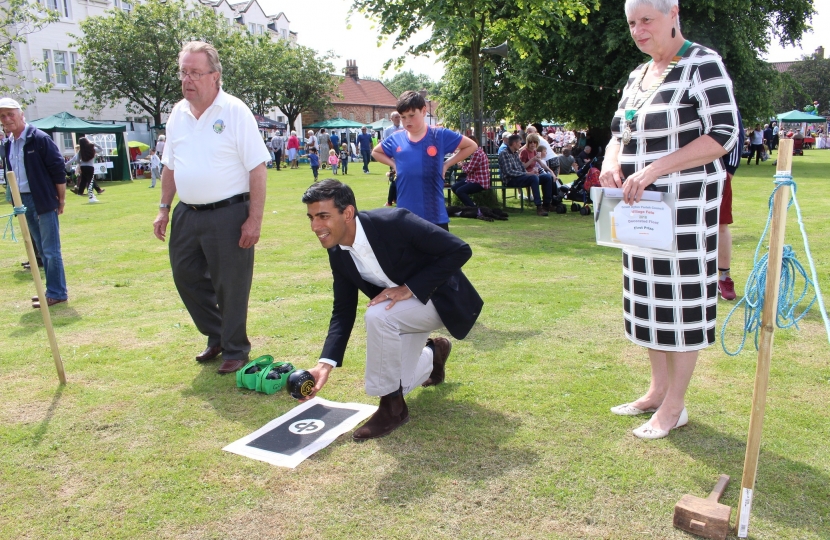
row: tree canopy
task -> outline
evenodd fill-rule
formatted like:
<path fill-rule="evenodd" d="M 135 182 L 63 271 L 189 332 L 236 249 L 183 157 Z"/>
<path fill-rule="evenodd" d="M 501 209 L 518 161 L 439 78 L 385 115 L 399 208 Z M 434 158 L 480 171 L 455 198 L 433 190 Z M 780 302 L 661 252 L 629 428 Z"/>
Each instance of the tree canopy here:
<path fill-rule="evenodd" d="M 416 74 L 411 70 L 398 72 L 391 78 L 382 80 L 383 83 L 396 97 L 409 90 L 418 92 L 423 89 L 427 90 L 428 95 L 435 97 L 439 96 L 441 91 L 441 83 L 434 81 L 426 74 Z"/>
<path fill-rule="evenodd" d="M 14 97 L 24 104 L 31 103 L 34 99 L 31 93 L 26 87 L 26 82 L 32 82 L 35 92 L 48 92 L 53 82 L 31 75 L 42 70 L 45 63 L 37 61 L 25 66 L 21 65 L 16 53 L 16 44 L 24 44 L 27 40 L 27 36 L 58 20 L 60 15 L 38 3 L 25 0 L 6 0 L 0 6 L 0 94 Z"/>
<path fill-rule="evenodd" d="M 80 57 L 79 67 L 81 75 L 78 85 L 84 90 L 78 93 L 78 103 L 97 111 L 106 106 L 114 106 L 125 99 L 127 111 L 135 113 L 146 112 L 159 126 L 163 114 L 169 113 L 175 103 L 182 99 L 181 85 L 177 77 L 178 67 L 178 54 L 184 43 L 197 39 L 209 42 L 220 48 L 223 41 L 230 38 L 230 30 L 212 10 L 201 5 L 191 6 L 183 0 L 151 0 L 135 4 L 130 12 L 117 9 L 109 10 L 106 15 L 90 17 L 80 22 L 83 36 L 74 36 Z"/>
<path fill-rule="evenodd" d="M 488 63 L 491 67 L 485 77 L 485 101 L 498 104 L 506 117 L 521 123 L 546 119 L 556 119 L 583 126 L 607 129 L 620 97 L 619 92 L 631 71 L 648 58 L 637 49 L 630 36 L 624 13 L 624 0 L 605 0 L 598 9 L 585 15 L 586 25 L 580 20 L 563 20 L 564 31 L 548 33 L 537 42 L 539 61 L 523 56 L 523 50 L 511 50 L 508 60 L 495 59 Z M 807 0 L 702 0 L 681 3 L 680 19 L 682 31 L 686 38 L 712 48 L 721 55 L 734 83 L 735 95 L 746 122 L 773 115 L 770 89 L 779 83 L 778 74 L 759 56 L 768 50 L 771 38 L 785 44 L 798 43 L 813 13 L 812 1 Z M 450 63 L 444 78 L 445 86 L 442 107 L 451 108 L 473 92 L 462 64 Z"/>
<path fill-rule="evenodd" d="M 830 59 L 820 58 L 814 55 L 803 57 L 801 61 L 793 64 L 785 75 L 789 76 L 794 83 L 793 93 L 801 95 L 795 95 L 792 103 L 793 107 L 786 110 L 798 109 L 800 110 L 818 100 L 820 115 L 830 115 Z M 785 110 L 776 110 L 777 113 L 786 112 Z"/>
<path fill-rule="evenodd" d="M 177 77 L 179 52 L 185 43 L 194 40 L 209 42 L 217 48 L 223 68 L 223 88 L 246 103 L 254 113 L 265 115 L 272 107 L 279 107 L 289 119 L 292 126 L 301 112 L 325 110 L 336 90 L 330 54 L 320 56 L 307 47 L 287 45 L 284 41 L 274 42 L 266 35 L 255 36 L 227 24 L 208 7 L 188 5 L 184 0 L 149 0 L 138 4 L 129 12 L 118 9 L 108 11 L 104 16 L 91 17 L 81 22 L 83 37 L 75 36 L 81 58 L 79 86 L 83 88 L 78 101 L 94 110 L 126 101 L 129 112 L 147 112 L 159 126 L 163 115 L 182 99 L 181 84 Z"/>
<path fill-rule="evenodd" d="M 283 42 L 273 44 L 278 52 L 275 77 L 271 84 L 271 104 L 283 111 L 289 120 L 289 126 L 293 126 L 301 112 L 315 112 L 322 116 L 331 103 L 331 99 L 338 93 L 338 80 L 332 75 L 335 69 L 332 60 L 336 56 L 331 52 L 320 55 L 311 48 L 296 45 L 290 46 Z"/>
<path fill-rule="evenodd" d="M 541 57 L 539 46 L 549 35 L 564 32 L 569 21 L 585 21 L 590 8 L 598 9 L 599 0 L 561 0 L 553 3 L 548 0 L 461 0 L 450 2 L 443 0 L 353 0 L 352 10 L 378 22 L 380 38 L 391 37 L 394 48 L 406 47 L 402 55 L 387 62 L 387 66 L 393 63 L 399 68 L 405 55 L 419 55 L 434 53 L 446 62 L 459 57 L 465 58 L 470 69 L 472 104 L 473 117 L 477 119 L 477 134 L 481 137 L 480 122 L 482 110 L 479 92 L 481 53 L 483 47 L 496 45 L 509 38 L 515 55 L 527 62 L 538 62 Z M 433 29 L 424 42 L 406 45 L 425 26 Z"/>

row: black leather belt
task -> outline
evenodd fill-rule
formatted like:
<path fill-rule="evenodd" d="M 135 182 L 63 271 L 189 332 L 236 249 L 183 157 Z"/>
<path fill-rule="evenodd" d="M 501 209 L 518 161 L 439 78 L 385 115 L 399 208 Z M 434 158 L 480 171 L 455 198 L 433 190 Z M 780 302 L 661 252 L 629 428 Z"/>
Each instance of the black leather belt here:
<path fill-rule="evenodd" d="M 190 208 L 197 211 L 218 209 L 242 202 L 248 201 L 250 198 L 250 193 L 245 193 L 236 195 L 229 198 L 212 203 L 195 205 L 193 204 L 185 204 Z"/>

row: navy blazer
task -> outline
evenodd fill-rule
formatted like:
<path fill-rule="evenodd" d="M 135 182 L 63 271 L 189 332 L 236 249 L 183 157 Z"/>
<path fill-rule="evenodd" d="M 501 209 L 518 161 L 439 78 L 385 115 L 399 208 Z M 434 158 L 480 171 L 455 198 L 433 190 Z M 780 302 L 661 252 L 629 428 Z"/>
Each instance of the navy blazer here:
<path fill-rule="evenodd" d="M 445 326 L 454 338 L 463 339 L 469 333 L 481 311 L 483 302 L 475 289 L 460 269 L 472 255 L 472 249 L 458 237 L 404 209 L 398 208 L 383 208 L 357 214 L 363 229 L 381 268 L 389 279 L 400 285 L 407 285 L 415 297 L 424 304 L 431 300 Z M 355 320 L 358 303 L 358 290 L 371 299 L 379 295 L 383 288 L 362 279 L 350 254 L 338 246 L 328 249 L 333 278 L 333 307 L 328 334 L 320 357 L 335 360 L 340 367 Z"/>

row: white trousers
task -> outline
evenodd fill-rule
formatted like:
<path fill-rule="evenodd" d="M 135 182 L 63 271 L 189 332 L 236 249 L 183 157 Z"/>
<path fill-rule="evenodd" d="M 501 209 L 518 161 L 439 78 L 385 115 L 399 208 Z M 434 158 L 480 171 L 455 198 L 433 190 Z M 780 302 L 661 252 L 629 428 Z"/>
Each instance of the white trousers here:
<path fill-rule="evenodd" d="M 433 350 L 424 346 L 431 332 L 444 326 L 431 300 L 425 305 L 413 297 L 395 304 L 391 309 L 387 310 L 388 302 L 384 302 L 368 308 L 364 317 L 367 336 L 367 351 L 365 381 L 365 390 L 368 395 L 383 396 L 402 388 L 404 396 L 427 380 L 433 369 Z"/>

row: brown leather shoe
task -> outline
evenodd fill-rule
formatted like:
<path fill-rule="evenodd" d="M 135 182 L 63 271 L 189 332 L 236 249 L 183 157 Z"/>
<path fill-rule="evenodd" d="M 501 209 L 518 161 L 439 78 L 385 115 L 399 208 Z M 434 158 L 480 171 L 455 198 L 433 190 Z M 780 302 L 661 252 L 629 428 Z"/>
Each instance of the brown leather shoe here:
<path fill-rule="evenodd" d="M 68 299 L 64 299 L 60 300 L 47 297 L 47 306 L 51 307 L 52 306 L 57 304 L 64 303 L 68 301 Z M 39 309 L 41 305 L 37 297 L 33 297 L 32 308 Z"/>
<path fill-rule="evenodd" d="M 246 360 L 224 359 L 222 364 L 217 371 L 220 374 L 227 374 L 234 373 L 243 367 L 247 362 Z"/>
<path fill-rule="evenodd" d="M 408 408 L 400 390 L 396 392 L 380 398 L 380 402 L 378 410 L 373 414 L 365 424 L 353 433 L 353 441 L 360 442 L 375 438 L 384 437 L 409 421 Z"/>
<path fill-rule="evenodd" d="M 537 216 L 548 216 L 549 214 L 544 208 L 543 206 L 537 206 L 536 208 L 536 212 Z"/>
<path fill-rule="evenodd" d="M 215 345 L 213 346 L 209 346 L 201 353 L 195 357 L 197 362 L 204 362 L 212 360 L 218 356 L 222 353 L 222 349 L 221 345 Z"/>
<path fill-rule="evenodd" d="M 428 339 L 426 346 L 433 348 L 433 370 L 428 379 L 421 385 L 424 387 L 441 384 L 445 378 L 445 365 L 452 348 L 452 344 L 448 339 L 441 337 Z"/>

